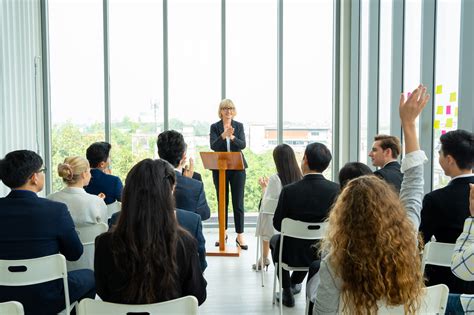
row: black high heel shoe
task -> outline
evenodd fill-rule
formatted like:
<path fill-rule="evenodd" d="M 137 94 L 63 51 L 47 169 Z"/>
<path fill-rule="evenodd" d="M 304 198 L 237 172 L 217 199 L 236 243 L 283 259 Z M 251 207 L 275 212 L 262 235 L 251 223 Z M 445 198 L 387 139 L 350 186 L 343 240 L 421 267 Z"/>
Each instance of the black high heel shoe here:
<path fill-rule="evenodd" d="M 239 244 L 241 243 L 237 240 L 239 239 L 236 239 L 236 245 L 242 249 L 243 250 L 248 250 L 248 245 Z"/>
<path fill-rule="evenodd" d="M 215 244 L 216 247 L 219 247 L 219 241 L 216 241 Z M 228 235 L 226 235 L 225 238 L 225 243 L 227 243 L 228 237 Z"/>

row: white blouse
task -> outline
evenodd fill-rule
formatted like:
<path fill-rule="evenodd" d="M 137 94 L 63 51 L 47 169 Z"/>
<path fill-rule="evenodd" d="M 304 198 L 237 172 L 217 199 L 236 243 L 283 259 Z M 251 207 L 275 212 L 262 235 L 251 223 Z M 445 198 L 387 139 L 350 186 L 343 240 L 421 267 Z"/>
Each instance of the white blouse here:
<path fill-rule="evenodd" d="M 279 197 L 282 189 L 281 181 L 278 175 L 279 174 L 275 174 L 271 176 L 270 175 L 268 184 L 263 195 L 260 210 L 261 213 L 274 214 L 277 206 Z"/>
<path fill-rule="evenodd" d="M 94 224 L 102 222 L 107 224 L 108 220 L 108 216 L 107 207 L 103 199 L 99 198 L 98 196 L 87 193 L 83 188 L 71 187 L 67 187 L 46 197 L 49 198 L 48 199 L 66 204 L 76 227 L 83 225 Z"/>

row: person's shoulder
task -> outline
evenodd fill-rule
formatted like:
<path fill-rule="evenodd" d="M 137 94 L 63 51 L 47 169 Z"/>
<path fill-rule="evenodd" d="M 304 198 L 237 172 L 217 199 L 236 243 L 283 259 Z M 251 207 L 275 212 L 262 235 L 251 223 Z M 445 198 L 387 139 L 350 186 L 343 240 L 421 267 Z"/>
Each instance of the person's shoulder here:
<path fill-rule="evenodd" d="M 199 188 L 204 185 L 203 184 L 202 182 L 195 179 L 184 176 L 177 176 L 177 181 L 178 185 L 180 182 L 183 186 L 195 188 Z"/>
<path fill-rule="evenodd" d="M 240 122 L 235 120 L 232 120 L 232 123 L 236 125 L 234 126 L 243 127 L 243 123 Z"/>
<path fill-rule="evenodd" d="M 182 221 L 186 221 L 190 222 L 197 223 L 199 222 L 201 217 L 196 213 L 189 211 L 177 208 L 176 211 L 178 222 Z"/>
<path fill-rule="evenodd" d="M 108 231 L 106 232 L 101 234 L 95 237 L 95 243 L 97 247 L 101 245 L 108 245 L 111 243 L 112 237 L 112 232 Z"/>

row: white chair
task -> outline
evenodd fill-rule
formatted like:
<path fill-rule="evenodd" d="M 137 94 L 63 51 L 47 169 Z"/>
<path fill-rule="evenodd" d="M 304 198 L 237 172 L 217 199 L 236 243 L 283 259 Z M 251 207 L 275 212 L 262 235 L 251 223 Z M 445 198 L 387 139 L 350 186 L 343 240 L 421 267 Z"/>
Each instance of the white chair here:
<path fill-rule="evenodd" d="M 132 312 L 145 312 L 151 315 L 160 314 L 185 314 L 193 315 L 198 314 L 198 300 L 193 296 L 186 296 L 184 297 L 164 302 L 156 303 L 152 304 L 132 305 L 111 303 L 87 298 L 80 301 L 77 308 L 77 315 L 83 315 L 96 314 L 125 315 Z"/>
<path fill-rule="evenodd" d="M 440 284 L 424 288 L 425 294 L 421 302 L 420 308 L 417 312 L 417 314 L 445 314 L 449 294 L 449 290 L 447 286 L 443 284 Z M 405 314 L 403 305 L 397 306 L 388 306 L 383 302 L 377 303 L 379 308 L 377 314 L 380 315 L 392 315 Z M 338 314 L 349 314 L 352 312 L 346 310 L 342 313 L 343 305 L 342 298 L 339 307 Z"/>
<path fill-rule="evenodd" d="M 289 218 L 286 218 L 282 220 L 279 253 L 279 258 L 275 268 L 273 291 L 273 304 L 275 304 L 276 282 L 276 276 L 278 271 L 279 281 L 279 296 L 280 314 L 283 314 L 282 301 L 282 270 L 284 269 L 288 271 L 308 271 L 310 267 L 297 267 L 291 266 L 284 262 L 282 262 L 283 248 L 284 238 L 289 237 L 308 240 L 315 240 L 322 239 L 325 235 L 327 224 L 326 222 L 320 223 L 313 223 L 294 220 Z"/>
<path fill-rule="evenodd" d="M 10 301 L 8 302 L 0 303 L 0 314 L 17 315 L 22 315 L 24 314 L 24 310 L 22 304 L 18 302 L 14 301 Z"/>
<path fill-rule="evenodd" d="M 67 261 L 67 270 L 70 271 L 81 269 L 89 269 L 94 270 L 94 262 L 95 242 L 95 238 L 99 235 L 108 231 L 108 225 L 104 223 L 94 224 L 81 226 L 76 228 L 76 231 L 82 244 L 84 248 L 83 254 L 81 256 L 77 261 Z"/>
<path fill-rule="evenodd" d="M 257 269 L 255 270 L 258 271 L 258 267 L 260 264 L 260 270 L 262 271 L 261 276 L 261 286 L 264 287 L 264 263 L 263 259 L 259 260 L 261 253 L 263 256 L 263 239 L 259 234 L 257 237 L 256 262 Z M 260 207 L 260 211 L 259 216 L 262 214 L 274 215 L 274 212 L 276 208 L 278 203 L 278 199 L 264 199 L 266 200 L 262 200 L 262 203 Z M 274 211 L 269 211 L 272 210 Z"/>
<path fill-rule="evenodd" d="M 69 296 L 67 276 L 66 261 L 64 256 L 60 254 L 53 255 L 31 259 L 19 260 L 0 260 L 0 285 L 5 286 L 24 286 L 42 283 L 62 278 L 64 287 L 65 309 L 66 314 L 70 314 L 71 308 L 69 301 Z"/>
<path fill-rule="evenodd" d="M 454 250 L 455 244 L 435 242 L 428 242 L 425 246 L 423 251 L 422 266 L 422 271 L 424 274 L 426 264 L 448 267 L 452 266 L 451 265 L 451 260 Z"/>
<path fill-rule="evenodd" d="M 121 209 L 121 202 L 117 201 L 114 201 L 116 202 L 107 205 L 108 217 L 110 219 L 114 213 L 119 212 Z"/>

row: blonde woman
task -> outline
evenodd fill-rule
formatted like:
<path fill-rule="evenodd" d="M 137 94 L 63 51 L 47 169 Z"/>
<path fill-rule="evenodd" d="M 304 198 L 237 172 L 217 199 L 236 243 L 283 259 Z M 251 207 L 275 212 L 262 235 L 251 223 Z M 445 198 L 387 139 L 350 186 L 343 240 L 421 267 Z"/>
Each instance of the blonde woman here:
<path fill-rule="evenodd" d="M 310 297 L 314 304 L 313 314 L 376 314 L 378 301 L 390 306 L 404 305 L 405 313 L 416 314 L 419 307 L 424 285 L 417 237 L 423 192 L 423 163 L 426 159 L 424 152 L 420 150 L 416 135 L 415 120 L 426 104 L 429 98 L 424 87 L 420 85 L 406 101 L 402 95 L 400 102 L 400 116 L 404 133 L 406 155 L 402 163 L 402 170 L 404 177 L 399 198 L 386 182 L 374 176 L 363 176 L 349 181 L 338 198 L 329 216 L 328 234 L 322 245 L 323 258 L 315 281 L 317 285 Z"/>
<path fill-rule="evenodd" d="M 102 222 L 107 224 L 108 215 L 106 205 L 103 199 L 103 195 L 98 196 L 87 193 L 83 187 L 89 183 L 91 177 L 89 163 L 85 158 L 77 156 L 66 158 L 63 163 L 58 165 L 58 174 L 63 180 L 67 187 L 59 191 L 48 196 L 48 199 L 64 203 L 66 204 L 76 227 L 83 225 L 94 224 Z"/>

